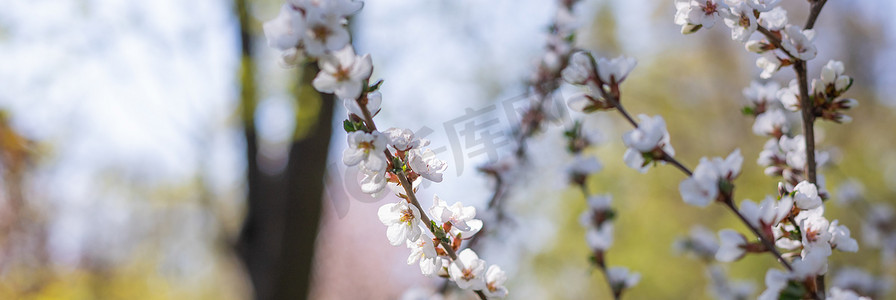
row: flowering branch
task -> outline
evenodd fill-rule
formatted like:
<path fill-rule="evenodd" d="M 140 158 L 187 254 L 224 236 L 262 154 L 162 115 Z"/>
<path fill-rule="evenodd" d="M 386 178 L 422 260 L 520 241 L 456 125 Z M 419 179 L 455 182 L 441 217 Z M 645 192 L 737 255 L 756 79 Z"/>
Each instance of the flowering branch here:
<path fill-rule="evenodd" d="M 404 244 L 411 250 L 408 260 L 409 265 L 419 261 L 421 272 L 427 276 L 436 275 L 449 278 L 461 288 L 471 290 L 481 299 L 506 296 L 508 290 L 502 285 L 506 279 L 505 272 L 495 265 L 489 266 L 469 248 L 459 252 L 463 240 L 469 239 L 482 228 L 482 221 L 475 218 L 475 208 L 456 203 L 449 206 L 435 195 L 429 217 L 416 197 L 414 185 L 425 179 L 440 183 L 448 164 L 436 158 L 432 150 L 423 148 L 429 144 L 428 140 L 416 138 L 411 130 L 392 128 L 380 132 L 372 119 L 380 111 L 381 95 L 378 90 L 383 81 L 370 84 L 373 69 L 371 55 L 356 56 L 346 29 L 347 16 L 358 12 L 363 4 L 350 0 L 332 0 L 319 2 L 289 1 L 282 6 L 278 17 L 264 24 L 264 30 L 270 45 L 281 50 L 281 63 L 287 66 L 298 64 L 309 58 L 317 60 L 320 70 L 312 82 L 314 88 L 323 93 L 331 93 L 343 100 L 349 116 L 342 124 L 347 133 L 348 146 L 343 153 L 343 162 L 350 167 L 357 165 L 364 177 L 360 182 L 362 193 L 379 194 L 389 185 L 403 201 L 382 205 L 377 212 L 380 221 L 387 226 L 386 235 L 393 247 Z"/>

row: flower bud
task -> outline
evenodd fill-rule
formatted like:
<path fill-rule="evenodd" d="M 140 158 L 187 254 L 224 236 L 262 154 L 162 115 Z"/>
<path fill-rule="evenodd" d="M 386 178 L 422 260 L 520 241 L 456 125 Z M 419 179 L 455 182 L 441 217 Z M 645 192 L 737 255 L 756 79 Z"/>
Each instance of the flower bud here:
<path fill-rule="evenodd" d="M 844 123 L 849 123 L 853 120 L 852 119 L 850 116 L 843 114 L 842 114 L 839 113 L 834 115 L 833 121 L 839 123 L 843 124 Z"/>
<path fill-rule="evenodd" d="M 835 107 L 839 108 L 840 109 L 850 109 L 855 107 L 859 104 L 856 99 L 846 98 L 842 98 L 844 99 L 839 99 L 835 101 Z"/>
<path fill-rule="evenodd" d="M 838 77 L 834 83 L 835 86 L 835 90 L 839 92 L 844 92 L 850 86 L 852 82 L 852 78 L 848 76 L 842 75 Z"/>

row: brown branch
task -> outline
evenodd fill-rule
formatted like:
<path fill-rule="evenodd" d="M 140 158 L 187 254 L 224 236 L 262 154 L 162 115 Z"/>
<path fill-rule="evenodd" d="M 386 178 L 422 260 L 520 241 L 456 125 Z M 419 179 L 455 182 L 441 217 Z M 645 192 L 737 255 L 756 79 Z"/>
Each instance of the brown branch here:
<path fill-rule="evenodd" d="M 435 235 L 437 234 L 431 226 L 432 223 L 425 211 L 420 204 L 413 190 L 413 186 L 409 181 L 405 173 L 407 171 L 403 171 L 396 174 L 402 187 L 404 188 L 408 202 L 418 209 L 421 220 L 432 233 Z M 365 104 L 360 102 L 358 98 L 357 103 L 361 109 L 364 116 L 364 121 L 368 129 L 372 131 L 376 131 L 376 126 L 373 121 L 372 116 Z M 440 243 L 449 257 L 451 258 L 452 262 L 457 260 L 457 255 L 451 245 L 443 240 L 440 239 Z M 476 295 L 481 299 L 485 300 L 487 298 L 483 292 L 479 290 L 475 290 Z M 389 162 L 392 162 L 394 158 L 388 150 L 383 151 Z"/>

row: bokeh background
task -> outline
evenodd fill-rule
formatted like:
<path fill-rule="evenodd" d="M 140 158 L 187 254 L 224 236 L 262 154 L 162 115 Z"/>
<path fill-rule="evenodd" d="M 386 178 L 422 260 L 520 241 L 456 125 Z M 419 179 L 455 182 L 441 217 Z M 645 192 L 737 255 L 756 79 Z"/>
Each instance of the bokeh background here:
<path fill-rule="evenodd" d="M 372 199 L 351 188 L 354 174 L 340 162 L 346 134 L 340 130 L 344 112 L 341 103 L 315 93 L 308 85 L 314 66 L 286 70 L 277 65 L 277 51 L 267 48 L 260 25 L 277 14 L 281 0 L 126 1 L 122 0 L 0 0 L 0 196 L 0 299 L 301 299 L 398 299 L 410 289 L 439 290 L 442 280 L 422 278 L 415 266 L 406 266 L 406 248 L 389 246 L 375 209 L 395 197 Z M 567 185 L 564 173 L 572 158 L 564 151 L 563 131 L 572 119 L 585 119 L 587 129 L 603 138 L 588 153 L 603 161 L 604 170 L 588 180 L 590 190 L 612 194 L 617 211 L 616 242 L 608 255 L 610 264 L 627 266 L 643 275 L 640 285 L 626 293 L 632 299 L 707 299 L 706 263 L 678 254 L 671 245 L 694 225 L 745 230 L 721 205 L 702 209 L 684 205 L 676 190 L 683 175 L 670 167 L 658 167 L 643 175 L 623 165 L 621 134 L 629 129 L 616 114 L 571 115 L 550 125 L 529 142 L 530 162 L 515 178 L 505 206 L 511 219 L 483 237 L 480 256 L 507 269 L 512 299 L 584 299 L 608 296 L 601 274 L 591 269 L 579 216 L 586 206 L 580 191 Z M 525 95 L 525 84 L 544 50 L 546 28 L 557 11 L 549 0 L 474 0 L 398 1 L 369 0 L 350 23 L 357 53 L 372 53 L 375 77 L 385 79 L 380 127 L 401 127 L 424 131 L 450 166 L 443 183 L 424 186 L 419 196 L 428 208 L 432 195 L 484 208 L 494 184 L 475 167 L 510 154 L 511 145 L 498 146 L 495 155 L 469 155 L 468 148 L 450 144 L 451 126 L 472 111 L 489 110 L 476 117 L 498 121 L 486 129 L 497 136 L 510 135 L 515 121 L 504 109 Z M 625 55 L 638 58 L 638 66 L 623 85 L 623 99 L 630 112 L 664 115 L 678 158 L 692 168 L 701 156 L 722 156 L 739 147 L 746 158 L 735 198 L 756 200 L 775 192 L 776 180 L 764 176 L 755 160 L 765 140 L 751 134 L 752 119 L 740 115 L 741 89 L 758 76 L 755 57 L 729 38 L 722 25 L 685 37 L 672 22 L 673 1 L 584 0 L 575 9 L 580 26 L 576 46 L 607 56 Z M 833 196 L 848 179 L 863 183 L 866 203 L 896 203 L 896 71 L 896 5 L 886 0 L 829 1 L 817 25 L 818 57 L 809 64 L 812 77 L 828 59 L 842 60 L 856 83 L 847 95 L 860 101 L 850 125 L 818 124 L 819 146 L 832 152 L 833 164 L 822 171 Z M 850 227 L 862 246 L 858 254 L 838 253 L 830 265 L 834 275 L 845 266 L 858 266 L 880 276 L 896 276 L 895 263 L 883 260 L 880 250 L 863 245 L 861 226 L 867 208 L 829 204 L 828 213 Z M 726 267 L 732 278 L 754 282 L 758 294 L 763 288 L 764 270 L 775 265 L 768 256 L 750 256 Z M 802 23 L 808 10 L 805 1 L 783 1 L 794 23 Z M 785 68 L 772 79 L 786 85 L 794 73 Z M 469 298 L 471 294 L 450 291 L 450 297 Z M 576 89 L 564 86 L 560 94 L 571 95 Z"/>

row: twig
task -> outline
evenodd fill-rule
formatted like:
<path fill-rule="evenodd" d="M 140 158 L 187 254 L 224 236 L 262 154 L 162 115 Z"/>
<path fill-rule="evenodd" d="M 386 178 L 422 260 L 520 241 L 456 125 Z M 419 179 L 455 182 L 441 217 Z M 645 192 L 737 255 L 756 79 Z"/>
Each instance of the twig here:
<path fill-rule="evenodd" d="M 404 171 L 403 171 L 396 174 L 402 187 L 404 188 L 408 201 L 417 208 L 420 213 L 421 220 L 431 232 L 435 235 L 436 233 L 430 225 L 431 221 L 420 204 L 413 190 L 412 184 L 409 181 Z M 365 104 L 356 99 L 357 102 L 362 111 L 364 119 L 368 129 L 372 131 L 376 131 L 376 126 L 373 121 L 372 116 Z M 451 245 L 443 240 L 440 240 L 440 243 L 452 261 L 456 260 L 457 256 Z M 488 299 L 483 292 L 479 290 L 475 290 L 476 295 L 483 300 Z M 394 156 L 387 150 L 383 150 L 389 162 L 393 161 Z"/>

